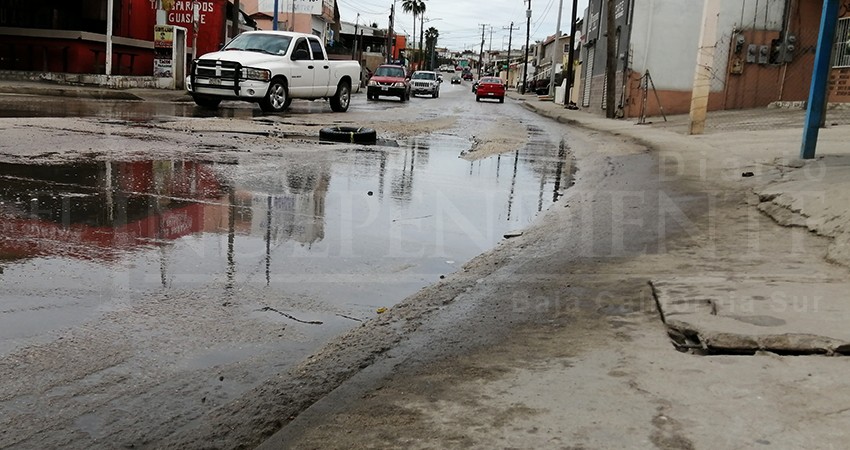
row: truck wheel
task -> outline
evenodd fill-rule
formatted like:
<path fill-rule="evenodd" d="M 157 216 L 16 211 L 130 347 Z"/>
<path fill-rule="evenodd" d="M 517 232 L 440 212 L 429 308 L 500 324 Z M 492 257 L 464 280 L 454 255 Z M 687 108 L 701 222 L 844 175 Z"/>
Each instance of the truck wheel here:
<path fill-rule="evenodd" d="M 432 98 L 438 98 L 439 96 L 439 91 L 437 90 L 435 90 L 432 95 Z"/>
<path fill-rule="evenodd" d="M 337 112 L 345 112 L 349 107 L 350 103 L 351 89 L 348 83 L 343 81 L 338 87 L 335 95 L 329 101 L 332 111 Z"/>
<path fill-rule="evenodd" d="M 320 129 L 320 140 L 349 143 L 372 144 L 376 144 L 376 130 L 369 128 L 350 127 L 342 126 L 328 127 Z"/>
<path fill-rule="evenodd" d="M 200 107 L 206 109 L 213 109 L 211 110 L 217 109 L 222 99 L 211 97 L 197 95 L 193 97 L 194 102 Z"/>
<path fill-rule="evenodd" d="M 289 98 L 286 82 L 281 79 L 277 78 L 272 80 L 266 95 L 259 103 L 261 109 L 265 112 L 282 112 L 290 105 L 291 101 Z"/>

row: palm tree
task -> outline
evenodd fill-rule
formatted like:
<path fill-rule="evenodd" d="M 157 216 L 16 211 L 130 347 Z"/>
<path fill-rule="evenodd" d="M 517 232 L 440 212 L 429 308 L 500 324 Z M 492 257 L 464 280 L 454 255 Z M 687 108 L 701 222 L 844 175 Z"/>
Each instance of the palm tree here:
<path fill-rule="evenodd" d="M 416 25 L 416 17 L 424 13 L 425 9 L 425 5 L 424 0 L 402 0 L 402 8 L 404 12 L 413 14 L 413 39 L 414 45 L 413 47 L 415 51 Z"/>
<path fill-rule="evenodd" d="M 433 70 L 433 54 L 435 51 L 436 44 L 439 34 L 438 30 L 434 27 L 430 27 L 425 33 L 426 47 L 428 55 L 432 55 L 429 59 L 429 66 L 431 70 Z"/>

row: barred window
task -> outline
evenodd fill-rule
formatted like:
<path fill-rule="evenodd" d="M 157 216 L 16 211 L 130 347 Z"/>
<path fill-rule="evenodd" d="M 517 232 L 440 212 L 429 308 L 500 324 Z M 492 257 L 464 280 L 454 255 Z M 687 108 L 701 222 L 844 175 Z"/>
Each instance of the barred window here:
<path fill-rule="evenodd" d="M 833 53 L 832 66 L 835 68 L 850 67 L 850 18 L 840 18 L 837 25 Z"/>

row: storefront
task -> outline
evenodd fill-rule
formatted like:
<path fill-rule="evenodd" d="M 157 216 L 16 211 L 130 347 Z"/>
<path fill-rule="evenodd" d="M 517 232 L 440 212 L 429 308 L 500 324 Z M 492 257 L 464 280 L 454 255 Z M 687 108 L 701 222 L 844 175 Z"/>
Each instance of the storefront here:
<path fill-rule="evenodd" d="M 106 65 L 107 23 L 109 0 L 0 0 L 0 70 L 103 74 Z M 157 23 L 157 10 L 160 0 L 112 0 L 112 74 L 146 76 L 153 75 L 154 57 L 154 28 Z M 162 0 L 163 7 L 169 7 L 160 13 L 168 24 L 187 28 L 188 53 L 192 54 L 196 44 L 198 54 L 218 50 L 226 41 L 228 10 L 232 10 L 232 4 L 226 0 L 183 1 L 179 0 Z"/>

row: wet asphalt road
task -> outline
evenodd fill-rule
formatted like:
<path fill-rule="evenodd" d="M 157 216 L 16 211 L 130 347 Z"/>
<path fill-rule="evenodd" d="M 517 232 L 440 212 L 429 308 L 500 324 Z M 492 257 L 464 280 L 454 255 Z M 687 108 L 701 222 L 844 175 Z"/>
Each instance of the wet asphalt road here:
<path fill-rule="evenodd" d="M 194 426 L 209 410 L 226 403 L 306 357 L 331 338 L 358 325 L 495 246 L 507 232 L 522 229 L 556 201 L 570 181 L 569 138 L 562 127 L 541 119 L 514 103 L 475 102 L 466 85 L 444 84 L 440 98 L 369 101 L 358 94 L 346 115 L 331 114 L 325 102 L 295 102 L 288 117 L 317 124 L 368 117 L 374 113 L 390 111 L 401 121 L 425 120 L 456 115 L 456 126 L 410 137 L 382 139 L 377 146 L 326 145 L 307 135 L 275 142 L 280 149 L 224 150 L 211 157 L 205 140 L 226 139 L 222 131 L 207 132 L 195 148 L 171 157 L 162 151 L 118 156 L 124 143 L 120 131 L 98 141 L 116 147 L 93 159 L 71 151 L 40 158 L 59 131 L 68 134 L 67 143 L 92 138 L 66 130 L 62 117 L 112 123 L 116 130 L 225 118 L 234 133 L 250 130 L 252 124 L 289 119 L 265 116 L 253 104 L 229 103 L 213 114 L 186 104 L 100 100 L 64 100 L 35 96 L 0 96 L 0 117 L 56 118 L 56 123 L 35 133 L 28 149 L 0 148 L 0 175 L 0 355 L 0 376 L 23 381 L 5 384 L 0 393 L 2 412 L 0 446 L 88 448 L 159 442 Z M 473 162 L 457 158 L 500 116 L 523 122 L 529 141 L 521 149 Z"/>

